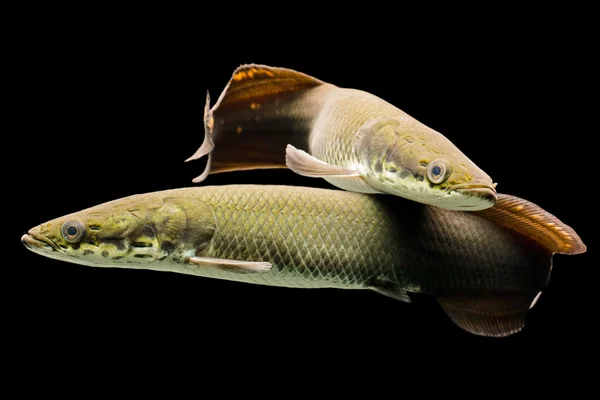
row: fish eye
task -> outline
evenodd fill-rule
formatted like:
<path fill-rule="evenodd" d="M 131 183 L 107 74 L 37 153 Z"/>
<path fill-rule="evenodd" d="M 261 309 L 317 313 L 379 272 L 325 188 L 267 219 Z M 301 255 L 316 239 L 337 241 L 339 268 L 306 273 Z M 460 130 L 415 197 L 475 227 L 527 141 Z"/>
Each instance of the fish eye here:
<path fill-rule="evenodd" d="M 427 176 L 430 181 L 435 184 L 439 184 L 445 181 L 450 176 L 451 172 L 451 168 L 448 162 L 444 160 L 433 160 L 428 166 L 427 172 Z"/>
<path fill-rule="evenodd" d="M 85 228 L 83 223 L 79 220 L 71 220 L 64 223 L 61 228 L 61 233 L 63 237 L 67 242 L 74 243 L 78 242 L 82 239 L 85 232 Z"/>

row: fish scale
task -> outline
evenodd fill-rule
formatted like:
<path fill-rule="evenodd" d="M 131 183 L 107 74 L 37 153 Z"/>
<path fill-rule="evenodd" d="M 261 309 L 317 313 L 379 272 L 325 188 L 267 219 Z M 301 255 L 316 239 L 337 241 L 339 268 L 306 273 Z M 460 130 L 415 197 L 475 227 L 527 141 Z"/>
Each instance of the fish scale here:
<path fill-rule="evenodd" d="M 354 149 L 357 127 L 361 126 L 370 119 L 380 117 L 403 118 L 405 114 L 400 110 L 385 102 L 368 93 L 351 89 L 339 89 L 335 96 L 331 95 L 326 99 L 323 110 L 319 115 L 314 124 L 310 142 L 311 154 L 328 163 L 348 167 L 358 164 Z"/>
<path fill-rule="evenodd" d="M 302 288 L 370 289 L 400 300 L 409 301 L 408 292 L 419 292 L 433 295 L 455 323 L 470 332 L 490 336 L 505 336 L 519 331 L 534 300 L 547 285 L 554 253 L 578 254 L 587 250 L 575 231 L 538 206 L 513 196 L 500 195 L 499 204 L 491 209 L 467 213 L 428 206 L 392 196 L 364 194 L 335 190 L 277 185 L 234 185 L 180 189 L 137 195 L 107 203 L 53 220 L 30 230 L 21 241 L 33 251 L 49 257 L 86 265 L 159 270 L 263 285 Z M 83 232 L 76 243 L 63 237 L 63 226 Z M 137 243 L 151 244 L 140 249 Z"/>
<path fill-rule="evenodd" d="M 374 214 L 365 221 L 351 216 L 362 215 L 372 205 L 360 197 L 351 202 L 332 196 L 326 198 L 303 195 L 306 188 L 296 188 L 273 194 L 260 189 L 244 190 L 242 197 L 229 196 L 226 188 L 215 187 L 203 191 L 200 198 L 210 206 L 219 222 L 210 249 L 206 252 L 207 257 L 255 261 L 274 260 L 274 272 L 241 277 L 217 270 L 206 271 L 192 266 L 199 274 L 226 279 L 244 280 L 250 283 L 296 287 L 340 287 L 353 288 L 362 287 L 374 277 L 385 275 L 377 244 L 372 242 L 380 240 L 379 235 L 367 237 L 355 234 L 358 226 L 374 224 L 384 230 L 387 225 L 380 215 Z M 242 213 L 234 209 L 237 203 L 246 204 L 246 210 Z M 343 247 L 338 243 L 347 243 Z M 332 219 L 331 215 L 339 217 Z"/>
<path fill-rule="evenodd" d="M 418 205 L 400 202 L 407 210 L 399 213 L 400 221 L 390 218 L 385 201 L 373 202 L 369 196 L 310 188 L 250 186 L 239 186 L 235 192 L 227 187 L 207 187 L 189 194 L 206 202 L 214 214 L 217 225 L 210 247 L 203 255 L 207 257 L 251 261 L 270 261 L 274 269 L 269 273 L 241 275 L 194 265 L 187 266 L 190 272 L 204 276 L 267 285 L 308 288 L 315 287 L 362 288 L 379 278 L 402 285 L 410 282 L 413 290 L 446 288 L 523 286 L 523 276 L 514 269 L 531 261 L 529 248 L 508 243 L 505 247 L 501 239 L 507 234 L 496 229 L 488 231 L 482 228 L 487 223 L 476 216 L 461 215 L 460 219 L 455 212 L 443 212 L 436 208 L 426 208 L 427 212 L 419 221 L 421 225 L 413 232 L 398 226 L 410 224 L 404 217 L 422 210 Z M 511 266 L 505 273 L 489 267 L 492 261 L 496 264 Z M 496 246 L 485 245 L 491 242 L 499 242 Z"/>
<path fill-rule="evenodd" d="M 322 111 L 316 119 L 310 136 L 309 145 L 310 153 L 317 158 L 330 164 L 337 165 L 347 168 L 352 168 L 360 164 L 355 151 L 355 139 L 358 132 L 358 128 L 373 118 L 387 117 L 392 118 L 403 118 L 404 113 L 400 110 L 368 93 L 351 89 L 339 89 L 335 94 L 327 96 Z M 334 178 L 323 178 L 333 185 L 351 191 L 366 193 L 378 193 L 362 179 Z"/>

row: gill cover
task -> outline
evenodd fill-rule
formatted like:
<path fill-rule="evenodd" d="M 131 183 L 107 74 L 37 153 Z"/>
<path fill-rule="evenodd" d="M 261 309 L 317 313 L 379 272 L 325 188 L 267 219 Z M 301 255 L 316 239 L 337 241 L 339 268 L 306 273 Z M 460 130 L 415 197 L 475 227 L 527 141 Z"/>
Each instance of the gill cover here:
<path fill-rule="evenodd" d="M 88 230 L 89 238 L 98 244 L 122 241 L 124 246 L 142 242 L 151 243 L 156 250 L 160 249 L 161 253 L 158 258 L 164 258 L 176 250 L 193 249 L 201 248 L 209 243 L 217 227 L 210 207 L 203 201 L 187 197 L 170 197 L 168 191 L 164 197 L 153 193 L 132 196 L 106 203 L 73 215 L 86 222 L 88 226 L 95 226 L 94 230 Z"/>
<path fill-rule="evenodd" d="M 216 223 L 215 218 L 210 207 L 203 201 L 190 198 L 176 198 L 165 198 L 163 205 L 151 214 L 152 225 L 157 234 L 157 237 L 163 248 L 167 247 L 175 249 L 193 249 L 197 252 L 205 248 L 211 241 L 216 229 Z"/>
<path fill-rule="evenodd" d="M 367 167 L 375 176 L 380 176 L 384 168 L 391 166 L 386 162 L 392 159 L 394 153 L 397 149 L 399 136 L 396 131 L 400 121 L 388 118 L 376 118 L 369 121 L 359 128 L 354 141 L 354 150 L 359 163 L 360 164 Z M 391 168 L 398 168 L 397 165 Z"/>

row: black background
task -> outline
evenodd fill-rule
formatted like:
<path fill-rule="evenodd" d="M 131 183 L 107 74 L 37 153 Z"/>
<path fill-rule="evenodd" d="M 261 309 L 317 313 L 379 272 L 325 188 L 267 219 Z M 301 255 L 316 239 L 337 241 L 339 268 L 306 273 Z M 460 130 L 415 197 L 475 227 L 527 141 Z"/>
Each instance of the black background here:
<path fill-rule="evenodd" d="M 583 122 L 592 108 L 586 96 L 598 99 L 591 88 L 589 60 L 593 49 L 582 44 L 587 32 L 568 30 L 552 24 L 530 26 L 531 20 L 515 18 L 486 29 L 487 21 L 472 27 L 435 31 L 425 22 L 419 29 L 401 31 L 389 20 L 385 31 L 359 24 L 326 32 L 322 20 L 269 26 L 227 23 L 222 14 L 213 31 L 201 25 L 133 18 L 118 22 L 109 19 L 92 23 L 25 24 L 20 31 L 27 45 L 18 46 L 13 81 L 17 87 L 7 109 L 16 122 L 7 134 L 17 143 L 4 146 L 5 156 L 19 159 L 5 167 L 10 193 L 5 199 L 15 222 L 3 244 L 12 257 L 3 264 L 19 275 L 8 283 L 9 307 L 17 316 L 18 336 L 39 354 L 50 349 L 58 354 L 110 354 L 117 359 L 137 350 L 145 358 L 160 353 L 195 354 L 217 354 L 234 359 L 242 352 L 282 359 L 327 360 L 360 356 L 376 364 L 383 362 L 403 363 L 435 348 L 472 349 L 485 353 L 517 348 L 523 354 L 536 350 L 556 356 L 588 355 L 595 335 L 595 308 L 591 302 L 593 255 L 591 223 L 596 196 L 597 161 L 585 155 L 598 128 Z M 292 68 L 340 86 L 362 89 L 382 97 L 449 138 L 498 183 L 497 190 L 532 200 L 574 228 L 588 246 L 588 253 L 575 256 L 556 255 L 550 284 L 529 316 L 523 332 L 502 340 L 472 336 L 453 325 L 432 297 L 417 296 L 413 304 L 404 304 L 368 291 L 310 290 L 264 287 L 161 272 L 86 267 L 45 259 L 26 250 L 19 242 L 20 235 L 41 222 L 109 200 L 134 194 L 193 185 L 190 180 L 202 172 L 205 160 L 183 163 L 203 141 L 202 118 L 206 89 L 215 101 L 238 64 L 257 63 Z M 299 177 L 286 169 L 210 176 L 204 184 L 267 183 L 330 187 L 324 181 Z"/>

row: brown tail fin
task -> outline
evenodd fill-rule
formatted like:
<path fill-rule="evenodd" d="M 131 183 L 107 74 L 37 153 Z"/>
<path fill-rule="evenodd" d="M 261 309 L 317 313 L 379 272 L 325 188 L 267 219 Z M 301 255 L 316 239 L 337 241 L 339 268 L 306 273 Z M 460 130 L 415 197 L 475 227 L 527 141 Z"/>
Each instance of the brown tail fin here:
<path fill-rule="evenodd" d="M 548 281 L 552 262 L 538 266 L 542 268 L 533 274 L 538 277 L 533 280 L 531 289 L 521 291 L 517 293 L 483 293 L 453 294 L 437 296 L 438 301 L 454 323 L 466 331 L 479 335 L 497 337 L 509 336 L 523 329 L 528 311 L 535 303 L 541 292 L 543 285 Z M 535 204 L 517 197 L 498 193 L 498 200 L 494 207 L 484 210 L 473 212 L 503 227 L 526 237 L 536 242 L 545 249 L 543 253 L 550 259 L 554 253 L 571 254 L 579 254 L 586 251 L 585 245 L 574 230 L 554 216 Z"/>
<path fill-rule="evenodd" d="M 556 217 L 535 204 L 515 196 L 503 194 L 498 194 L 498 200 L 495 206 L 485 210 L 475 211 L 483 217 L 534 240 L 546 248 L 552 253 L 573 254 L 578 254 L 586 252 L 586 246 L 574 230 Z"/>
<path fill-rule="evenodd" d="M 446 313 L 455 324 L 466 331 L 477 335 L 493 337 L 505 337 L 521 331 L 525 325 L 527 313 L 536 297 L 535 293 L 530 294 L 474 296 L 446 296 L 436 298 Z"/>
<path fill-rule="evenodd" d="M 208 95 L 204 115 L 205 138 L 200 148 L 187 161 L 196 159 L 208 154 L 209 158 L 206 169 L 194 182 L 202 182 L 209 174 L 230 171 L 269 168 L 285 168 L 285 150 L 288 143 L 299 148 L 308 148 L 308 137 L 314 121 L 322 107 L 323 95 L 317 95 L 313 89 L 326 86 L 334 87 L 315 78 L 289 69 L 250 64 L 238 67 L 214 106 L 210 109 L 210 99 Z"/>

